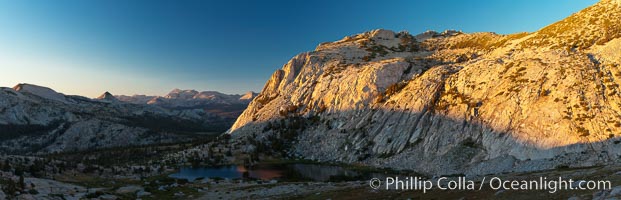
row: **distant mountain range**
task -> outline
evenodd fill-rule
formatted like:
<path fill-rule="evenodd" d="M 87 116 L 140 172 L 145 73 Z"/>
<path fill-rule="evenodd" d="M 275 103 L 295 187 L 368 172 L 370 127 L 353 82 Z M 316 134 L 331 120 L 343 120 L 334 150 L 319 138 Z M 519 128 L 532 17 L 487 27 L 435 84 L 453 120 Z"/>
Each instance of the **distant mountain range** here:
<path fill-rule="evenodd" d="M 164 96 L 157 96 L 135 95 L 131 96 L 121 95 L 113 96 L 114 98 L 124 102 L 139 104 L 145 104 L 156 105 L 166 107 L 191 107 L 210 104 L 247 104 L 258 94 L 253 92 L 248 92 L 244 95 L 230 94 L 225 94 L 214 91 L 207 91 L 199 92 L 195 90 L 187 90 L 175 89 Z M 111 93 L 104 93 L 98 99 L 104 98 Z"/>
<path fill-rule="evenodd" d="M 199 92 L 192 90 L 174 90 L 164 97 L 139 95 L 129 96 L 115 96 L 108 92 L 94 99 L 72 95 L 64 95 L 49 88 L 30 84 L 19 84 L 12 88 L 0 88 L 0 152 L 11 153 L 43 153 L 86 150 L 91 149 L 160 143 L 166 143 L 191 140 L 197 138 L 206 133 L 220 133 L 226 131 L 256 94 L 251 92 L 244 95 L 229 95 L 216 92 Z"/>
<path fill-rule="evenodd" d="M 258 93 L 248 92 L 244 95 L 232 94 L 225 94 L 214 91 L 207 91 L 199 92 L 195 90 L 187 90 L 175 89 L 164 96 L 157 96 L 135 95 L 131 96 L 121 95 L 107 97 L 105 92 L 100 98 L 113 98 L 121 102 L 125 102 L 135 104 L 140 104 L 153 105 L 165 108 L 174 109 L 192 109 L 197 108 L 204 109 L 220 116 L 235 119 L 245 108 L 248 104 Z"/>

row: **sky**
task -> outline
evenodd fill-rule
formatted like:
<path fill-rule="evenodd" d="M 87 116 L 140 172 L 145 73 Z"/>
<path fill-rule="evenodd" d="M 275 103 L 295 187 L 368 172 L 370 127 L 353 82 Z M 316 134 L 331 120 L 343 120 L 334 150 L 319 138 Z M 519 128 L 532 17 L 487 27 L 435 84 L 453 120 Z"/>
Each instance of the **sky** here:
<path fill-rule="evenodd" d="M 467 32 L 495 32 L 505 34 L 519 32 L 532 32 L 572 14 L 597 2 L 596 0 L 488 0 L 400 1 L 322 0 L 318 1 L 182 0 L 176 1 L 158 0 L 4 0 L 0 2 L 0 86 L 11 87 L 19 83 L 28 83 L 46 86 L 66 94 L 95 97 L 106 91 L 116 94 L 135 94 L 164 95 L 174 88 L 216 91 L 239 94 L 249 91 L 260 91 L 271 74 L 296 54 L 313 50 L 319 43 L 338 40 L 346 36 L 381 28 L 397 31 L 406 30 L 413 34 L 431 30 L 441 31 L 451 29 Z"/>

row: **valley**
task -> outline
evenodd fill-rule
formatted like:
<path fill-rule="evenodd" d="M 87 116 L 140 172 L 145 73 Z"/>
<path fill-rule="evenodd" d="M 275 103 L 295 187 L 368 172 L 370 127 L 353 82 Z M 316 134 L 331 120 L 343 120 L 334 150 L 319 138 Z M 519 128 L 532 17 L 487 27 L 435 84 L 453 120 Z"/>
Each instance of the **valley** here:
<path fill-rule="evenodd" d="M 594 5 L 534 32 L 503 34 L 489 32 L 467 33 L 455 30 L 429 31 L 417 34 L 377 29 L 318 44 L 314 50 L 297 54 L 268 77 L 260 93 L 229 94 L 213 91 L 175 89 L 162 96 L 140 95 L 116 95 L 106 91 L 96 98 L 64 94 L 47 87 L 24 83 L 0 89 L 0 199 L 440 199 L 621 199 L 621 31 L 621 3 L 617 0 L 602 0 Z M 427 191 L 382 189 L 385 178 L 394 177 L 420 177 L 426 180 L 489 180 L 492 176 L 508 180 L 571 179 L 579 186 L 589 181 L 604 180 L 612 183 L 609 188 L 548 190 L 544 189 L 507 190 L 490 188 L 445 190 L 434 188 Z M 375 179 L 380 180 L 378 188 L 373 185 Z"/>

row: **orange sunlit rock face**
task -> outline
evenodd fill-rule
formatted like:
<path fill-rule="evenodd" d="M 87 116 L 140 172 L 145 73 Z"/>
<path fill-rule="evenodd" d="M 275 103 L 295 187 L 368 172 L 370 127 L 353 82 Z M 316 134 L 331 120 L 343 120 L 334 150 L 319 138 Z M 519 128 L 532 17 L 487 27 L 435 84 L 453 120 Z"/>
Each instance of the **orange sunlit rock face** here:
<path fill-rule="evenodd" d="M 433 32 L 417 35 L 380 29 L 348 37 L 338 41 L 320 44 L 315 51 L 297 55 L 273 75 L 263 90 L 238 119 L 229 132 L 241 139 L 248 135 L 279 135 L 295 133 L 297 142 L 291 149 L 299 156 L 318 160 L 354 163 L 361 162 L 374 165 L 418 169 L 432 173 L 485 173 L 482 171 L 509 170 L 523 163 L 542 161 L 533 166 L 539 169 L 568 164 L 569 160 L 581 160 L 581 165 L 591 165 L 616 159 L 621 155 L 621 148 L 617 148 L 621 131 L 621 72 L 620 68 L 621 8 L 615 1 L 606 0 L 536 32 L 505 35 L 490 33 L 464 33 L 457 31 Z M 440 169 L 433 167 L 451 165 L 455 168 Z M 458 166 L 469 165 L 471 170 Z"/>

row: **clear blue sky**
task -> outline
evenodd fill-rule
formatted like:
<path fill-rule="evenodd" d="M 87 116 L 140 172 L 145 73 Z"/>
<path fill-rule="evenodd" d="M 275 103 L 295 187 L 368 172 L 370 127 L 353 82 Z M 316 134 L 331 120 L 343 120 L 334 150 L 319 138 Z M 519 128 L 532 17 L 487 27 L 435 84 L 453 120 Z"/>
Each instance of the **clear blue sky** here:
<path fill-rule="evenodd" d="M 491 31 L 501 33 L 532 32 L 597 2 L 596 0 L 501 0 L 467 1 L 448 0 L 440 1 L 309 1 L 250 1 L 228 0 L 215 1 L 123 0 L 0 0 L 0 86 L 11 87 L 20 81 L 47 86 L 67 94 L 76 94 L 93 97 L 107 91 L 117 94 L 153 94 L 162 95 L 174 88 L 221 91 L 227 93 L 242 93 L 250 90 L 259 91 L 271 74 L 298 53 L 312 50 L 321 42 L 338 40 L 345 36 L 380 28 L 417 33 L 429 30 L 457 29 L 467 32 L 484 32 Z"/>

